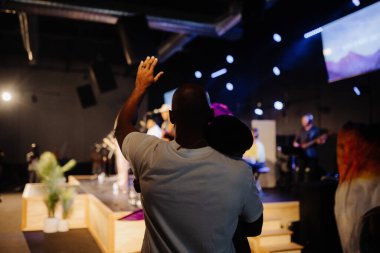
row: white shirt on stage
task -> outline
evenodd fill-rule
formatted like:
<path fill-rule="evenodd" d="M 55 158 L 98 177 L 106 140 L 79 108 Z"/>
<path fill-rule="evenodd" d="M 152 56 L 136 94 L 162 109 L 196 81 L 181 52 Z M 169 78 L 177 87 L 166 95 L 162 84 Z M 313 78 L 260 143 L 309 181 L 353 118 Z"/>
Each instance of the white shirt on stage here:
<path fill-rule="evenodd" d="M 162 130 L 157 124 L 155 125 L 149 129 L 148 128 L 147 134 L 149 135 L 156 136 L 156 137 L 161 139 L 162 137 Z"/>
<path fill-rule="evenodd" d="M 216 151 L 210 147 L 191 149 L 182 148 L 174 141 L 168 142 L 142 133 L 134 132 L 127 135 L 123 142 L 122 149 L 124 155 L 130 163 L 136 177 L 140 182 L 146 227 L 142 252 L 219 252 L 235 252 L 232 240 L 233 235 L 236 229 L 239 215 L 246 222 L 255 222 L 262 214 L 263 208 L 250 167 L 242 160 L 234 160 Z"/>
<path fill-rule="evenodd" d="M 263 144 L 260 140 L 256 139 L 257 140 L 254 140 L 253 144 L 250 149 L 245 152 L 243 156 L 244 158 L 253 163 L 265 163 L 266 159 L 265 150 L 265 148 Z"/>

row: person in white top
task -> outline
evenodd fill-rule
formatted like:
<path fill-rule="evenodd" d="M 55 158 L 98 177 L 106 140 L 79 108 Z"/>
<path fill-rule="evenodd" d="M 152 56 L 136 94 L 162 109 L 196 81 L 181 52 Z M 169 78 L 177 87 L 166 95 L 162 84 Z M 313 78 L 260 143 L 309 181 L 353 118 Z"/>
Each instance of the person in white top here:
<path fill-rule="evenodd" d="M 157 125 L 155 117 L 152 115 L 148 115 L 147 117 L 147 121 L 146 125 L 148 130 L 147 129 L 147 134 L 149 135 L 156 136 L 156 137 L 161 139 L 162 137 L 162 132 L 161 128 Z"/>
<path fill-rule="evenodd" d="M 249 167 L 245 162 L 240 159 L 234 160 L 209 147 L 205 138 L 205 130 L 208 123 L 213 118 L 213 113 L 209 106 L 208 98 L 203 88 L 197 85 L 184 85 L 178 88 L 173 97 L 170 119 L 176 126 L 176 135 L 175 140 L 168 142 L 136 131 L 134 125 L 139 105 L 149 87 L 157 82 L 164 72 L 160 72 L 154 77 L 154 70 L 158 60 L 154 57 L 149 57 L 140 63 L 137 73 L 135 88 L 121 109 L 118 116 L 115 131 L 115 135 L 125 157 L 129 160 L 135 175 L 140 183 L 146 228 L 143 244 L 141 252 L 219 252 L 235 252 L 232 240 L 239 218 L 244 222 L 246 236 L 255 236 L 261 233 L 263 207 Z"/>
<path fill-rule="evenodd" d="M 163 120 L 161 126 L 163 138 L 164 139 L 168 141 L 173 140 L 175 136 L 175 131 L 174 126 L 170 121 L 169 111 L 171 110 L 171 106 L 167 104 L 162 104 L 162 105 L 158 110 L 160 113 Z"/>
<path fill-rule="evenodd" d="M 265 148 L 263 144 L 259 139 L 259 133 L 257 128 L 253 128 L 252 130 L 252 134 L 254 138 L 254 140 L 253 144 L 250 149 L 245 152 L 243 156 L 245 160 L 252 164 L 261 164 L 265 165 L 266 157 L 265 152 Z"/>

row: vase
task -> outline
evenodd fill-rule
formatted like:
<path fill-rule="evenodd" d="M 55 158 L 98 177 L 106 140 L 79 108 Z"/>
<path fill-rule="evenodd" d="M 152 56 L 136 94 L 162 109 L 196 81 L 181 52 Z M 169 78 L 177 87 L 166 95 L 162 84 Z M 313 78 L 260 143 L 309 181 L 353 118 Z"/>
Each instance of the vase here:
<path fill-rule="evenodd" d="M 67 219 L 61 219 L 63 220 L 59 220 L 58 227 L 58 231 L 61 232 L 65 232 L 69 231 L 69 224 Z"/>
<path fill-rule="evenodd" d="M 53 233 L 57 232 L 58 226 L 58 222 L 59 222 L 58 218 L 52 217 L 54 218 L 49 217 L 44 220 L 44 223 L 43 232 L 48 233 Z"/>

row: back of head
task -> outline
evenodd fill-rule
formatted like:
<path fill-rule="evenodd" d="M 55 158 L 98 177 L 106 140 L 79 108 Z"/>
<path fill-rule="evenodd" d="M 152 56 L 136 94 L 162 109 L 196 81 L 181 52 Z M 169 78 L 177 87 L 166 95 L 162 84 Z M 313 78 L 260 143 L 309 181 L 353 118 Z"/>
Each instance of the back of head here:
<path fill-rule="evenodd" d="M 209 98 L 206 92 L 202 86 L 195 84 L 186 84 L 179 87 L 175 92 L 173 96 L 172 105 L 172 122 L 177 125 L 198 126 L 208 125 L 207 124 L 212 118 L 212 112 L 210 108 Z"/>
<path fill-rule="evenodd" d="M 160 121 L 158 116 L 156 115 L 158 114 L 147 114 L 146 117 L 147 122 L 149 120 L 155 121 L 154 122 L 154 123 L 159 124 L 160 124 Z"/>
<path fill-rule="evenodd" d="M 351 181 L 356 178 L 363 176 L 367 178 L 376 177 L 380 176 L 380 134 L 378 130 L 380 126 L 380 124 L 368 125 L 357 123 L 347 122 L 338 133 L 337 146 L 337 160 L 339 173 L 340 179 L 339 177 L 340 182 Z"/>
<path fill-rule="evenodd" d="M 253 137 L 251 132 L 249 128 L 245 124 L 235 117 L 227 115 L 223 115 L 214 118 L 207 130 L 206 135 L 209 145 L 218 151 L 226 155 L 233 156 L 237 156 L 241 157 L 253 144 Z"/>
<path fill-rule="evenodd" d="M 146 117 L 146 125 L 147 129 L 149 129 L 155 126 L 155 125 L 159 125 L 160 122 L 158 118 L 155 114 L 147 114 Z"/>

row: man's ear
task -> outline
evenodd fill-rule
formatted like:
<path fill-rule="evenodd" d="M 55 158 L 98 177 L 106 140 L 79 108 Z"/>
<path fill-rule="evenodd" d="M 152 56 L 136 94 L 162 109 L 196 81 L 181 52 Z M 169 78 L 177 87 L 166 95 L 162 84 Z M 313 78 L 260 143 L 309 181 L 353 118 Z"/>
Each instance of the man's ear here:
<path fill-rule="evenodd" d="M 175 124 L 175 118 L 174 114 L 172 110 L 169 110 L 169 119 L 172 124 Z"/>

